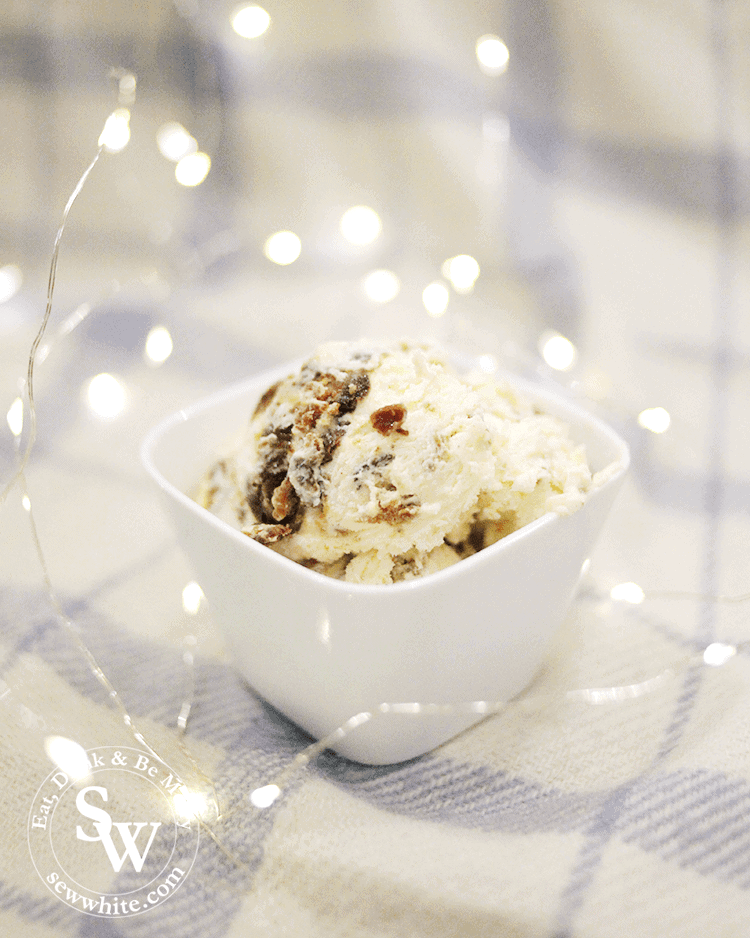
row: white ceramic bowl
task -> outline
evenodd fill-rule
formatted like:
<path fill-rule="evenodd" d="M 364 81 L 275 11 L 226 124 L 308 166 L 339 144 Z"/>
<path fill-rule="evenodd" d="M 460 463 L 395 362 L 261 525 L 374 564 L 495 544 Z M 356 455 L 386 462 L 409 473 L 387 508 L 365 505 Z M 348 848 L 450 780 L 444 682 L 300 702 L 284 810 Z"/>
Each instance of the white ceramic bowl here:
<path fill-rule="evenodd" d="M 551 636 L 564 619 L 582 570 L 626 471 L 629 458 L 625 442 L 605 424 L 568 401 L 520 380 L 512 380 L 527 396 L 566 421 L 576 442 L 584 442 L 593 472 L 617 461 L 619 468 L 611 480 L 590 495 L 582 509 L 567 518 L 548 514 L 477 554 L 431 576 L 382 587 L 350 584 L 317 574 L 242 535 L 188 497 L 222 445 L 248 420 L 260 395 L 270 384 L 296 369 L 294 364 L 238 383 L 166 419 L 150 432 L 143 445 L 143 463 L 162 492 L 165 505 L 239 671 L 261 696 L 319 740 L 360 712 L 373 712 L 382 703 L 464 704 L 474 701 L 507 701 L 525 688 L 542 663 Z M 463 712 L 420 714 L 386 713 L 355 728 L 332 747 L 348 758 L 375 765 L 397 762 L 423 754 L 483 718 L 464 707 Z"/>

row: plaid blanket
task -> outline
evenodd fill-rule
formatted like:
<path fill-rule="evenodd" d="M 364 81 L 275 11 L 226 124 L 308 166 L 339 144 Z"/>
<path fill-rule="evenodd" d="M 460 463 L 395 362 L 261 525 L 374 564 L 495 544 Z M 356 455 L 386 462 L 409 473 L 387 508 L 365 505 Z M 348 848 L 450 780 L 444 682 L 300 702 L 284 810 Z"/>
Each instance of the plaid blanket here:
<path fill-rule="evenodd" d="M 0 611 L 6 648 L 2 734 L 3 877 L 0 918 L 6 934 L 73 935 L 445 935 L 742 935 L 749 924 L 745 891 L 750 880 L 750 787 L 744 723 L 748 665 L 744 657 L 719 669 L 700 662 L 700 643 L 637 610 L 602 614 L 603 599 L 589 592 L 580 597 L 543 674 L 529 692 L 502 712 L 427 756 L 396 766 L 370 767 L 350 763 L 327 750 L 313 765 L 294 774 L 273 806 L 256 810 L 247 796 L 273 780 L 311 740 L 252 693 L 227 664 L 199 659 L 187 746 L 213 784 L 223 815 L 210 821 L 182 889 L 145 915 L 102 920 L 65 906 L 34 873 L 25 847 L 32 790 L 50 770 L 43 757 L 43 740 L 52 734 L 75 739 L 86 749 L 103 745 L 141 748 L 128 735 L 73 641 L 43 601 L 27 593 L 6 594 Z M 170 731 L 183 699 L 184 667 L 177 651 L 137 640 L 81 604 L 74 609 L 81 635 L 115 684 L 141 732 L 171 764 L 185 764 Z M 597 704 L 571 691 L 595 682 L 623 688 L 666 673 L 663 682 L 642 694 Z M 101 888 L 108 895 L 128 893 L 127 868 Z"/>

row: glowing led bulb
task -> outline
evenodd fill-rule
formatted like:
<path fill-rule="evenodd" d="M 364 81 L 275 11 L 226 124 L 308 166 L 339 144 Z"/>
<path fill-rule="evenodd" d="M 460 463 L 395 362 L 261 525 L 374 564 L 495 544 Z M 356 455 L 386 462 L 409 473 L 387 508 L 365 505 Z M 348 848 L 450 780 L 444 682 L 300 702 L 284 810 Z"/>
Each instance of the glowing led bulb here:
<path fill-rule="evenodd" d="M 656 407 L 643 410 L 638 417 L 638 422 L 640 426 L 655 433 L 663 433 L 669 428 L 671 421 L 669 413 L 662 407 Z"/>
<path fill-rule="evenodd" d="M 423 303 L 429 315 L 436 318 L 441 316 L 445 313 L 449 300 L 449 292 L 447 287 L 443 283 L 435 282 L 428 285 L 424 290 L 422 296 Z"/>
<path fill-rule="evenodd" d="M 724 664 L 736 654 L 737 650 L 735 646 L 719 642 L 715 642 L 708 645 L 705 649 L 703 655 L 704 664 L 716 667 Z"/>
<path fill-rule="evenodd" d="M 275 802 L 281 793 L 281 789 L 276 785 L 270 784 L 256 789 L 250 793 L 249 798 L 253 805 L 258 808 L 264 808 L 268 807 Z"/>
<path fill-rule="evenodd" d="M 278 265 L 285 266 L 290 264 L 297 260 L 301 252 L 301 242 L 298 236 L 290 231 L 281 231 L 269 236 L 264 245 L 264 253 L 267 258 Z"/>
<path fill-rule="evenodd" d="M 237 8 L 234 12 L 231 19 L 231 24 L 234 31 L 243 38 L 257 38 L 266 32 L 270 24 L 271 18 L 267 11 L 257 5 L 248 5 Z"/>
<path fill-rule="evenodd" d="M 489 34 L 481 37 L 477 40 L 475 49 L 478 62 L 481 68 L 485 73 L 497 75 L 503 73 L 507 68 L 509 57 L 509 50 L 499 37 L 495 35 Z"/>
<path fill-rule="evenodd" d="M 393 272 L 386 270 L 376 270 L 367 275 L 363 281 L 363 289 L 368 298 L 374 302 L 381 303 L 385 303 L 395 298 L 398 294 L 400 290 L 400 282 L 397 276 Z"/>
<path fill-rule="evenodd" d="M 21 435 L 23 428 L 23 421 L 24 413 L 23 402 L 21 398 L 17 397 L 11 405 L 7 413 L 6 418 L 7 422 L 12 434 L 17 437 Z"/>
<path fill-rule="evenodd" d="M 92 378 L 87 387 L 87 398 L 90 409 L 97 416 L 108 419 L 118 416 L 123 410 L 126 404 L 127 396 L 124 386 L 112 374 L 102 373 Z"/>
<path fill-rule="evenodd" d="M 198 612 L 202 601 L 205 597 L 200 585 L 194 581 L 190 581 L 184 588 L 182 592 L 182 603 L 184 611 L 189 614 L 194 615 Z"/>
<path fill-rule="evenodd" d="M 173 805 L 176 812 L 180 817 L 186 820 L 208 820 L 213 813 L 211 801 L 202 793 L 197 791 L 192 791 L 185 786 L 173 796 Z"/>
<path fill-rule="evenodd" d="M 11 264 L 0 267 L 0 303 L 7 302 L 17 293 L 21 286 L 23 279 L 21 269 L 16 265 Z"/>
<path fill-rule="evenodd" d="M 211 163 L 210 157 L 205 153 L 199 151 L 186 155 L 179 160 L 175 168 L 175 177 L 178 183 L 187 187 L 194 187 L 202 183 L 210 171 Z"/>
<path fill-rule="evenodd" d="M 613 600 L 618 601 L 627 602 L 633 604 L 639 604 L 643 602 L 645 598 L 644 592 L 640 586 L 632 582 L 624 582 L 613 587 L 610 591 L 610 595 Z"/>
<path fill-rule="evenodd" d="M 566 371 L 573 367 L 577 358 L 577 352 L 572 342 L 562 335 L 548 333 L 543 335 L 540 344 L 541 354 L 547 364 L 557 370 Z"/>
<path fill-rule="evenodd" d="M 47 736 L 44 741 L 44 748 L 48 758 L 72 779 L 79 780 L 87 777 L 92 770 L 85 749 L 78 743 L 73 740 L 59 736 Z"/>
<path fill-rule="evenodd" d="M 371 243 L 381 234 L 382 224 L 379 216 L 372 208 L 365 206 L 355 206 L 346 211 L 342 217 L 340 224 L 340 228 L 343 235 L 350 243 L 357 245 L 366 245 Z"/>
<path fill-rule="evenodd" d="M 173 342 L 169 332 L 164 326 L 157 326 L 150 330 L 147 336 L 144 351 L 147 359 L 156 364 L 161 364 L 170 356 L 173 350 Z"/>
<path fill-rule="evenodd" d="M 471 255 L 459 255 L 445 261 L 442 267 L 442 274 L 449 280 L 456 291 L 462 293 L 471 291 L 480 273 L 479 263 Z"/>
<path fill-rule="evenodd" d="M 156 137 L 157 145 L 160 152 L 164 157 L 174 162 L 178 162 L 186 156 L 193 154 L 197 151 L 197 141 L 186 129 L 183 125 L 177 122 L 169 122 L 162 125 L 157 132 Z"/>
<path fill-rule="evenodd" d="M 130 139 L 130 129 L 129 125 L 130 111 L 124 107 L 114 111 L 107 119 L 103 130 L 99 138 L 99 146 L 103 146 L 107 152 L 113 153 L 121 151 L 128 143 Z"/>

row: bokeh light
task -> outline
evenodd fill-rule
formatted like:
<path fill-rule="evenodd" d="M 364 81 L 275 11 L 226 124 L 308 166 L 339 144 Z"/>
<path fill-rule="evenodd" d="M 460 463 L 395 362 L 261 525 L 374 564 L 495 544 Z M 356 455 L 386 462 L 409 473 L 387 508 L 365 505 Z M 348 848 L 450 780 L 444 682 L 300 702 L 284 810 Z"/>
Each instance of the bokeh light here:
<path fill-rule="evenodd" d="M 480 268 L 476 259 L 469 255 L 459 255 L 445 261 L 441 271 L 457 292 L 466 293 L 471 291 L 480 273 Z"/>
<path fill-rule="evenodd" d="M 545 333 L 540 340 L 540 351 L 545 362 L 551 367 L 557 370 L 566 371 L 573 367 L 577 359 L 577 352 L 575 347 L 569 339 L 557 333 Z"/>
<path fill-rule="evenodd" d="M 127 404 L 127 393 L 125 387 L 116 377 L 108 373 L 101 373 L 92 378 L 88 385 L 86 395 L 90 410 L 97 416 L 106 419 L 112 419 L 121 414 Z"/>
<path fill-rule="evenodd" d="M 164 326 L 158 326 L 151 329 L 148 334 L 146 339 L 144 351 L 147 360 L 155 364 L 161 364 L 170 356 L 173 350 L 173 341 L 170 333 Z"/>
<path fill-rule="evenodd" d="M 180 122 L 171 121 L 162 125 L 157 132 L 156 137 L 158 149 L 163 156 L 173 162 L 178 162 L 185 157 L 198 151 L 197 141 Z"/>
<path fill-rule="evenodd" d="M 662 407 L 656 407 L 643 410 L 638 417 L 638 422 L 640 426 L 653 432 L 659 434 L 664 432 L 669 428 L 671 421 L 670 415 L 667 410 Z"/>
<path fill-rule="evenodd" d="M 424 289 L 422 296 L 423 303 L 429 315 L 436 318 L 442 316 L 445 312 L 447 308 L 450 296 L 449 291 L 446 285 L 440 282 L 433 282 Z"/>
<path fill-rule="evenodd" d="M 258 38 L 266 32 L 272 19 L 265 9 L 257 5 L 245 5 L 236 9 L 231 18 L 231 24 L 234 31 L 243 38 Z"/>
<path fill-rule="evenodd" d="M 266 257 L 273 262 L 282 266 L 288 265 L 297 260 L 301 252 L 301 239 L 291 231 L 279 231 L 272 235 L 266 240 L 263 250 Z"/>
<path fill-rule="evenodd" d="M 202 183 L 210 171 L 211 163 L 210 157 L 205 153 L 199 151 L 186 155 L 180 159 L 175 168 L 175 177 L 178 183 L 187 187 L 194 187 Z"/>
<path fill-rule="evenodd" d="M 340 226 L 341 231 L 346 240 L 355 245 L 366 245 L 375 241 L 382 231 L 382 225 L 379 215 L 372 208 L 365 206 L 355 206 L 346 211 L 341 219 Z"/>
<path fill-rule="evenodd" d="M 478 62 L 482 71 L 488 74 L 498 75 L 506 71 L 509 60 L 509 50 L 499 37 L 493 34 L 486 34 L 477 40 L 475 49 Z"/>
<path fill-rule="evenodd" d="M 363 289 L 368 298 L 374 302 L 381 303 L 385 303 L 395 298 L 398 294 L 400 290 L 400 282 L 396 274 L 388 270 L 374 270 L 363 279 Z"/>

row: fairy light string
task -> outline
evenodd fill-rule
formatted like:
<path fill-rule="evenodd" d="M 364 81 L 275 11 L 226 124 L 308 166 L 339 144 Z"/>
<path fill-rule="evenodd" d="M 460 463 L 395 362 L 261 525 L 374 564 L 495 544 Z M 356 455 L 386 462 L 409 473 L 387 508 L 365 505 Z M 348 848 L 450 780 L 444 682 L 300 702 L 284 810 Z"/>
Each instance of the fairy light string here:
<path fill-rule="evenodd" d="M 24 473 L 36 440 L 37 424 L 34 390 L 34 374 L 38 350 L 47 328 L 52 311 L 52 304 L 55 285 L 60 245 L 69 214 L 77 198 L 104 150 L 104 145 L 100 144 L 94 157 L 78 181 L 66 204 L 54 243 L 47 286 L 45 313 L 40 326 L 33 340 L 28 361 L 25 389 L 28 401 L 29 421 L 29 435 L 19 466 L 0 494 L 0 506 L 5 501 L 8 495 L 18 482 L 24 480 Z"/>
<path fill-rule="evenodd" d="M 52 314 L 60 247 L 71 210 L 107 145 L 106 124 L 95 154 L 76 184 L 66 203 L 54 241 L 47 285 L 45 311 L 39 328 L 32 342 L 28 360 L 25 388 L 29 415 L 29 434 L 22 454 L 18 448 L 19 464 L 0 494 L 0 507 L 16 486 L 20 487 L 29 522 L 33 542 L 47 596 L 59 621 L 68 635 L 72 638 L 90 671 L 105 691 L 109 702 L 117 710 L 124 725 L 140 745 L 156 760 L 168 768 L 167 763 L 139 729 L 118 692 L 83 639 L 73 620 L 66 614 L 53 586 L 35 519 L 26 476 L 26 469 L 37 438 L 37 413 L 34 386 L 35 369 L 42 340 L 47 330 Z M 212 780 L 205 774 L 184 742 L 183 738 L 195 691 L 195 680 L 192 654 L 186 654 L 183 659 L 190 676 L 187 698 L 182 703 L 177 722 L 179 748 L 188 759 L 195 774 L 210 790 L 217 818 L 221 816 L 217 794 Z M 120 69 L 112 73 L 118 80 L 120 102 L 125 94 L 128 105 L 134 101 L 136 82 L 135 77 Z M 84 304 L 63 324 L 58 337 L 68 335 L 91 311 L 91 304 Z M 193 819 L 197 820 L 216 842 L 215 836 L 198 813 L 192 812 Z M 15 443 L 20 446 L 19 437 Z"/>

